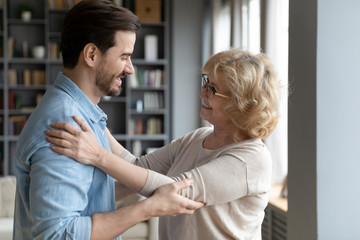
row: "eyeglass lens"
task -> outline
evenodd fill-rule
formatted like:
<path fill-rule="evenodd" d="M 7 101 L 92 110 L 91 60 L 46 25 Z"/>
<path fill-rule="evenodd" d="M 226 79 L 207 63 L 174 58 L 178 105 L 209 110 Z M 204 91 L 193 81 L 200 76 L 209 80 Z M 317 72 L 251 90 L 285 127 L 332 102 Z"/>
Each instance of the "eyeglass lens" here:
<path fill-rule="evenodd" d="M 202 89 L 203 87 L 206 91 L 210 99 L 211 98 L 214 96 L 214 95 L 216 91 L 215 90 L 213 87 L 209 86 L 209 82 L 208 78 L 206 74 L 203 74 L 202 77 Z"/>

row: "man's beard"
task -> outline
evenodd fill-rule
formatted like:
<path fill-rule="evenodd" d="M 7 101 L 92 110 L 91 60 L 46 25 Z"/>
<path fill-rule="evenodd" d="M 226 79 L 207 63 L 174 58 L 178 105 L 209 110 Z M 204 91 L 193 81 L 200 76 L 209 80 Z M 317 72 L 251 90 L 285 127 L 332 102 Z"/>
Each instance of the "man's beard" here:
<path fill-rule="evenodd" d="M 112 86 L 115 80 L 115 78 L 119 78 L 122 77 L 123 74 L 121 74 L 117 76 L 113 75 L 109 77 L 108 76 L 104 74 L 102 66 L 98 72 L 97 70 L 96 77 L 96 82 L 95 82 L 101 92 L 102 91 L 105 95 L 106 96 L 116 96 L 120 95 L 121 91 L 122 91 L 122 87 L 120 85 L 117 89 L 113 89 Z"/>

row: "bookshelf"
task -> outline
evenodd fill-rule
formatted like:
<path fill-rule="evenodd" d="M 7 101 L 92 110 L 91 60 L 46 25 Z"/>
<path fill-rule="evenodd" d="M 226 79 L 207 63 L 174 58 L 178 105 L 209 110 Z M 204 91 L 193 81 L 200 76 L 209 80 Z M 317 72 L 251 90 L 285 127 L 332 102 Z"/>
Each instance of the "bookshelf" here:
<path fill-rule="evenodd" d="M 80 0 L 39 0 L 35 1 L 19 0 L 0 0 L 0 126 L 0 176 L 12 175 L 12 161 L 15 156 L 17 138 L 24 124 L 48 87 L 52 84 L 62 67 L 61 57 L 58 52 L 61 35 L 61 26 L 67 10 Z M 148 5 L 156 7 L 149 12 L 157 17 L 141 15 L 140 19 L 145 19 L 138 34 L 132 59 L 136 73 L 123 81 L 123 91 L 119 97 L 103 97 L 99 105 L 108 116 L 108 127 L 116 139 L 125 147 L 136 155 L 143 154 L 168 143 L 170 138 L 170 70 L 169 1 L 165 0 L 114 0 L 115 3 L 130 9 L 135 13 L 144 14 L 139 8 L 143 1 Z M 150 35 L 155 38 L 157 42 L 151 58 L 148 58 L 146 38 Z M 23 19 L 20 11 L 25 6 L 31 9 L 31 19 Z"/>

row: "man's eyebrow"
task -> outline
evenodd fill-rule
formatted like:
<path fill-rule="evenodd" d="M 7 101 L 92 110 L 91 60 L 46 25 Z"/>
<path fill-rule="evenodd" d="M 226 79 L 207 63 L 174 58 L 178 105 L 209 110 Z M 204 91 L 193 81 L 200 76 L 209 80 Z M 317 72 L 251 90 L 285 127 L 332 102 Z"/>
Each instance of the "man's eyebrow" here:
<path fill-rule="evenodd" d="M 133 54 L 131 53 L 125 53 L 121 54 L 121 56 L 131 56 Z"/>

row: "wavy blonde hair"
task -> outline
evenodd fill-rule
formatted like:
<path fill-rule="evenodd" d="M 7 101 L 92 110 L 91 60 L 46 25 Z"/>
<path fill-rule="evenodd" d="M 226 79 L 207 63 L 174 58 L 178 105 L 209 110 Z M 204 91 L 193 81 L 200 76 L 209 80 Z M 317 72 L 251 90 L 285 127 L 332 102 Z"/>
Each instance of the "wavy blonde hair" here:
<path fill-rule="evenodd" d="M 230 98 L 224 106 L 224 112 L 240 130 L 246 133 L 251 138 L 263 139 L 270 135 L 278 123 L 279 117 L 278 109 L 280 100 L 281 90 L 280 84 L 277 78 L 274 68 L 269 59 L 266 55 L 262 53 L 255 55 L 249 52 L 238 49 L 231 49 L 231 50 L 220 52 L 210 57 L 203 69 L 206 72 L 212 71 L 217 79 L 224 82 L 226 87 L 230 92 Z"/>

